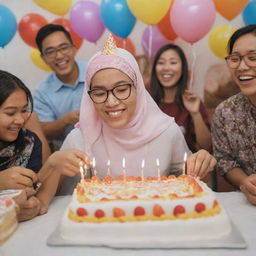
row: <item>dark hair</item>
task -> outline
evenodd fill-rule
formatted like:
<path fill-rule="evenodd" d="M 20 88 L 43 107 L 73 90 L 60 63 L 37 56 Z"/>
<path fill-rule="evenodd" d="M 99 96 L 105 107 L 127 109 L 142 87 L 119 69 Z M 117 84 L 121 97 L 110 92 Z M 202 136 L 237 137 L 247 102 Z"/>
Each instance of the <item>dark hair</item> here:
<path fill-rule="evenodd" d="M 0 107 L 12 93 L 17 90 L 23 90 L 25 93 L 27 97 L 28 104 L 31 108 L 31 113 L 33 110 L 33 99 L 30 91 L 20 79 L 13 75 L 5 71 L 1 70 L 0 71 Z M 16 154 L 22 151 L 25 147 L 27 143 L 27 141 L 24 137 L 23 132 L 21 129 L 16 140 L 13 142 L 15 146 L 15 150 Z M 9 144 L 11 143 L 7 143 L 3 141 L 4 144 Z"/>
<path fill-rule="evenodd" d="M 254 34 L 256 37 L 256 24 L 251 24 L 253 25 L 250 25 L 243 27 L 239 29 L 234 32 L 229 40 L 228 45 L 228 53 L 231 54 L 233 49 L 234 44 L 238 38 L 239 39 L 242 36 L 248 34 Z"/>
<path fill-rule="evenodd" d="M 162 85 L 158 79 L 157 77 L 156 70 L 156 66 L 161 55 L 166 51 L 170 49 L 176 51 L 180 58 L 182 63 L 182 69 L 181 76 L 179 80 L 176 85 L 177 89 L 177 92 L 175 96 L 175 103 L 176 101 L 180 107 L 184 108 L 182 97 L 182 96 L 187 86 L 189 76 L 188 71 L 188 65 L 187 60 L 183 51 L 180 47 L 174 44 L 167 44 L 159 49 L 155 57 L 152 68 L 151 77 L 151 90 L 152 96 L 156 103 L 159 105 L 164 97 L 164 90 Z"/>
<path fill-rule="evenodd" d="M 41 53 L 42 53 L 42 43 L 45 38 L 49 35 L 55 32 L 63 32 L 66 37 L 70 42 L 72 45 L 73 43 L 70 33 L 63 27 L 64 26 L 53 24 L 48 24 L 40 28 L 40 29 L 37 34 L 35 40 L 38 48 Z"/>

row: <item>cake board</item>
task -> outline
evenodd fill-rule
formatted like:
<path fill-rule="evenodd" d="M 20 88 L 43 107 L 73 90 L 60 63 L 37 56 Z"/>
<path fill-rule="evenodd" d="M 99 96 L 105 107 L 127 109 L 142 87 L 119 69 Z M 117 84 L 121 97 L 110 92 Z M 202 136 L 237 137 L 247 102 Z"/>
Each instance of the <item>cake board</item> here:
<path fill-rule="evenodd" d="M 47 245 L 52 246 L 96 246 L 100 247 L 101 246 L 113 248 L 124 249 L 193 249 L 204 249 L 224 248 L 241 249 L 245 249 L 247 246 L 245 241 L 243 237 L 240 232 L 234 224 L 235 223 L 231 222 L 231 230 L 230 234 L 222 238 L 218 239 L 211 240 L 193 241 L 182 241 L 180 242 L 164 241 L 160 243 L 144 242 L 143 243 L 135 241 L 132 243 L 118 243 L 114 241 L 111 243 L 106 243 L 99 241 L 95 240 L 94 242 L 90 242 L 86 244 L 79 242 L 65 240 L 61 237 L 60 232 L 60 226 L 58 225 L 57 227 L 49 237 L 47 241 Z"/>

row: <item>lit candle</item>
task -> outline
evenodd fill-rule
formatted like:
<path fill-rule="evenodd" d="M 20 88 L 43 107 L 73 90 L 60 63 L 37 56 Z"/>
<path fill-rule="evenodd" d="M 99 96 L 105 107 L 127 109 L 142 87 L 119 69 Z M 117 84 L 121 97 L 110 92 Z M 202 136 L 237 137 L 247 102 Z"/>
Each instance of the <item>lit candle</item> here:
<path fill-rule="evenodd" d="M 156 161 L 157 169 L 157 173 L 158 181 L 160 181 L 160 167 L 159 158 L 157 158 Z"/>
<path fill-rule="evenodd" d="M 123 176 L 125 182 L 126 180 L 126 172 L 125 168 L 126 164 L 125 159 L 123 156 L 122 162 L 123 172 Z"/>
<path fill-rule="evenodd" d="M 94 176 L 97 176 L 96 166 L 96 162 L 95 157 L 93 157 L 92 164 Z"/>
<path fill-rule="evenodd" d="M 110 160 L 108 160 L 107 165 L 107 175 L 110 176 Z"/>
<path fill-rule="evenodd" d="M 143 183 L 144 181 L 144 171 L 145 161 L 143 158 L 141 165 L 141 179 Z"/>
<path fill-rule="evenodd" d="M 187 158 L 187 154 L 185 151 L 184 156 L 183 169 L 183 175 L 186 175 L 186 164 Z"/>
<path fill-rule="evenodd" d="M 82 184 L 84 184 L 84 170 L 82 165 L 84 164 L 81 162 L 79 163 L 80 167 L 81 181 Z"/>

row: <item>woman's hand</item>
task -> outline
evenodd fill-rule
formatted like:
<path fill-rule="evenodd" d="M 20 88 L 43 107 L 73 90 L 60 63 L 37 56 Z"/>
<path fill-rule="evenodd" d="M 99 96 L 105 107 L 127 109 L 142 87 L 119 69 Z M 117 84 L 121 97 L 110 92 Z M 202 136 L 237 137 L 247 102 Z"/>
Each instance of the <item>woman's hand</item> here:
<path fill-rule="evenodd" d="M 34 196 L 32 196 L 29 198 L 24 202 L 20 204 L 19 205 L 19 209 L 17 217 L 18 217 L 18 221 L 24 221 L 29 220 L 33 218 L 39 214 L 40 206 L 41 206 L 40 201 Z"/>
<path fill-rule="evenodd" d="M 195 153 L 189 156 L 186 163 L 187 174 L 195 177 L 204 178 L 207 174 L 208 172 L 212 171 L 215 166 L 217 162 L 215 158 L 207 151 L 202 149 Z"/>
<path fill-rule="evenodd" d="M 87 169 L 91 167 L 91 162 L 86 154 L 81 151 L 73 149 L 69 150 L 67 150 L 57 151 L 52 154 L 48 160 L 53 170 L 53 171 L 57 171 L 63 175 L 70 176 L 74 176 L 80 173 L 80 165 L 86 165 Z"/>
<path fill-rule="evenodd" d="M 0 172 L 0 188 L 1 190 L 10 189 L 25 189 L 28 187 L 32 187 L 33 183 L 37 182 L 38 178 L 36 174 L 36 173 L 31 170 L 21 167 L 16 166 L 18 167 L 12 167 Z"/>
<path fill-rule="evenodd" d="M 253 175 L 248 176 L 241 182 L 240 189 L 245 195 L 247 197 L 248 201 L 254 205 L 256 205 L 256 174 L 251 174 Z"/>
<path fill-rule="evenodd" d="M 185 107 L 190 113 L 191 115 L 195 114 L 199 112 L 200 104 L 200 99 L 198 95 L 194 92 L 189 90 L 185 90 L 184 94 L 183 95 L 183 103 Z"/>

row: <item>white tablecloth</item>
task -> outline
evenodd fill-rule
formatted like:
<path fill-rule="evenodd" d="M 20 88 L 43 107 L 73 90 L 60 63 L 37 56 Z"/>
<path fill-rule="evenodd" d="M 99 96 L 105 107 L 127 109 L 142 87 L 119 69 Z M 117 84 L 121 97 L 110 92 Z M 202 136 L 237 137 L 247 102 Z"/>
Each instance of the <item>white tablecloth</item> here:
<path fill-rule="evenodd" d="M 18 256 L 22 255 L 35 256 L 87 256 L 102 255 L 106 256 L 110 255 L 125 256 L 134 256 L 132 255 L 140 256 L 144 255 L 151 256 L 173 255 L 177 256 L 181 255 L 198 256 L 209 256 L 213 255 L 224 256 L 228 255 L 229 256 L 256 256 L 256 207 L 249 204 L 241 192 L 227 192 L 225 193 L 217 193 L 217 197 L 224 206 L 232 220 L 243 236 L 247 244 L 247 249 L 161 249 L 114 249 L 102 247 L 91 247 L 83 246 L 79 247 L 73 246 L 53 247 L 47 246 L 46 242 L 49 236 L 55 229 L 65 209 L 71 198 L 70 196 L 56 197 L 52 203 L 50 208 L 47 214 L 26 222 L 20 223 L 18 230 L 15 233 L 4 245 L 0 247 L 0 256 Z"/>

